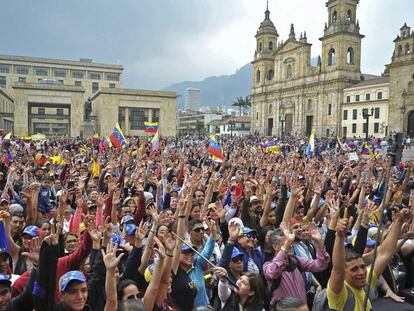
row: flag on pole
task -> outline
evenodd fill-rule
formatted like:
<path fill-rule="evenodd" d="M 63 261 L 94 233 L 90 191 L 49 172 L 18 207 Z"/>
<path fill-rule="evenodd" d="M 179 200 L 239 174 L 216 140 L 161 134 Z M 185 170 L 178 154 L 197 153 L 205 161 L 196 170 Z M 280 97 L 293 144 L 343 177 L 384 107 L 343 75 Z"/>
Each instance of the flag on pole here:
<path fill-rule="evenodd" d="M 212 158 L 217 157 L 215 158 L 222 160 L 220 161 L 224 161 L 224 158 L 222 149 L 218 142 L 216 140 L 214 135 L 211 135 L 209 140 L 208 153 L 209 153 L 214 157 Z"/>
<path fill-rule="evenodd" d="M 108 136 L 107 137 L 103 137 L 100 142 L 99 147 L 99 152 L 102 152 L 102 150 L 106 150 L 106 151 L 111 147 L 112 147 L 111 141 L 110 140 Z"/>
<path fill-rule="evenodd" d="M 127 142 L 120 127 L 118 121 L 112 133 L 109 138 L 112 144 L 115 148 L 120 149 L 121 147 L 127 143 Z"/>
<path fill-rule="evenodd" d="M 306 151 L 306 155 L 309 156 L 311 156 L 312 152 L 314 151 L 315 141 L 314 137 L 315 129 L 312 129 L 312 132 L 309 139 Z"/>
<path fill-rule="evenodd" d="M 267 153 L 271 152 L 275 153 L 279 153 L 280 152 L 280 148 L 276 143 L 275 141 L 269 141 L 265 143 L 264 148 L 265 152 Z"/>
<path fill-rule="evenodd" d="M 160 145 L 158 132 L 158 130 L 152 139 L 151 142 L 152 146 L 152 150 L 153 152 L 159 149 Z"/>
<path fill-rule="evenodd" d="M 368 144 L 365 144 L 362 148 L 360 154 L 363 159 L 371 159 L 374 155 L 370 148 L 369 148 Z"/>
<path fill-rule="evenodd" d="M 145 132 L 150 133 L 156 133 L 158 130 L 158 122 L 144 122 L 145 129 L 144 130 Z"/>

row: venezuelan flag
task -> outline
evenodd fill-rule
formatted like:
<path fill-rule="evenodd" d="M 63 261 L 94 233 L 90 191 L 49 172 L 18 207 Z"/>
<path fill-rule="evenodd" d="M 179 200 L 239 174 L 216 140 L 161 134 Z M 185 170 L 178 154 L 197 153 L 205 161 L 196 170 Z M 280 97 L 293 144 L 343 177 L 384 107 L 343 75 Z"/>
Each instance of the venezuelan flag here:
<path fill-rule="evenodd" d="M 153 152 L 159 149 L 160 145 L 158 132 L 158 130 L 152 139 L 151 142 L 152 146 L 152 150 Z"/>
<path fill-rule="evenodd" d="M 271 152 L 276 153 L 280 152 L 279 146 L 275 143 L 277 142 L 271 141 L 269 141 L 265 143 L 264 148 L 264 149 L 266 153 Z"/>
<path fill-rule="evenodd" d="M 374 155 L 370 148 L 369 148 L 368 144 L 365 144 L 362 148 L 360 154 L 362 158 L 367 159 L 371 159 Z"/>
<path fill-rule="evenodd" d="M 312 132 L 310 136 L 306 151 L 306 155 L 309 156 L 313 153 L 315 145 L 315 139 L 314 137 L 315 129 L 312 129 Z"/>
<path fill-rule="evenodd" d="M 145 129 L 144 130 L 145 132 L 150 133 L 156 133 L 158 130 L 158 122 L 144 122 Z"/>
<path fill-rule="evenodd" d="M 112 144 L 115 148 L 119 149 L 124 145 L 127 143 L 127 142 L 120 127 L 118 121 L 112 133 L 109 138 Z"/>
<path fill-rule="evenodd" d="M 216 136 L 212 135 L 209 140 L 208 153 L 210 153 L 212 156 L 224 161 L 224 158 L 221 146 L 219 144 L 215 139 L 215 137 Z"/>

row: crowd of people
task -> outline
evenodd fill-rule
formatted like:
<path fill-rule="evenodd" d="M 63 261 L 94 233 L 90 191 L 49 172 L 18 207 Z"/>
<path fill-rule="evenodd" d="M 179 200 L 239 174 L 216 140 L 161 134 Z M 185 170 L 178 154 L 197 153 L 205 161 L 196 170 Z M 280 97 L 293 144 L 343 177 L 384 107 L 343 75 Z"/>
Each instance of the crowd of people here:
<path fill-rule="evenodd" d="M 24 141 L 12 138 L 1 142 L 3 156 L 0 160 L 0 310 L 147 310 L 300 311 L 340 310 L 351 311 L 376 310 L 375 302 L 382 299 L 396 310 L 414 310 L 400 293 L 414 286 L 414 160 L 396 164 L 383 150 L 380 157 L 349 159 L 348 153 L 334 140 L 320 140 L 310 155 L 306 153 L 306 139 L 291 137 L 278 142 L 278 151 L 266 149 L 265 139 L 257 136 L 221 138 L 223 160 L 218 159 L 208 153 L 208 137 L 164 138 L 154 151 L 150 141 L 131 138 L 123 148 L 101 149 L 95 139 L 54 139 L 38 142 Z"/>

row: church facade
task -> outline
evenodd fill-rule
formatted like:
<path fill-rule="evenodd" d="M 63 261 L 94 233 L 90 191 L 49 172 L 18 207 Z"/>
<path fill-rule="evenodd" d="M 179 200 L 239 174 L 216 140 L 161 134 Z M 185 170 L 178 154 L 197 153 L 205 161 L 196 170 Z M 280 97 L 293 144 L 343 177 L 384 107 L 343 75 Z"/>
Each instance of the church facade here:
<path fill-rule="evenodd" d="M 287 134 L 309 135 L 313 129 L 318 137 L 340 136 L 349 134 L 343 132 L 343 106 L 347 89 L 367 80 L 375 79 L 382 83 L 380 77 L 361 73 L 361 42 L 364 36 L 360 32 L 359 22 L 356 17 L 359 0 L 330 0 L 326 3 L 328 18 L 321 41 L 322 50 L 315 67 L 311 65 L 311 44 L 308 42 L 306 32 L 297 35 L 292 23 L 288 39 L 284 42 L 279 39 L 279 35 L 271 19 L 269 9 L 265 13 L 265 17 L 256 34 L 256 49 L 253 64 L 252 112 L 252 131 L 261 135 L 276 136 Z M 396 48 L 391 63 L 387 65 L 383 76 L 389 79 L 389 96 L 386 102 L 389 110 L 389 118 L 385 128 L 389 131 L 402 131 L 414 134 L 414 58 L 411 52 L 414 47 L 414 35 L 409 27 L 404 25 L 395 41 Z"/>

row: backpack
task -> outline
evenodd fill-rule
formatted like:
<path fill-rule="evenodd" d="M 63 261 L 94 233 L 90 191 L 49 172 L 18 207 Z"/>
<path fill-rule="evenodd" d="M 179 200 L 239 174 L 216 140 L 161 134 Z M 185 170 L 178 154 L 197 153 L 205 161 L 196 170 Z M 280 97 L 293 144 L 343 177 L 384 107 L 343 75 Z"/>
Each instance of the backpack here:
<path fill-rule="evenodd" d="M 327 290 L 326 288 L 315 294 L 314 300 L 313 303 L 312 311 L 325 311 L 330 310 L 328 304 L 327 294 Z M 354 311 L 355 303 L 355 298 L 353 292 L 346 286 L 344 287 L 347 289 L 348 295 L 347 300 L 342 311 Z"/>

